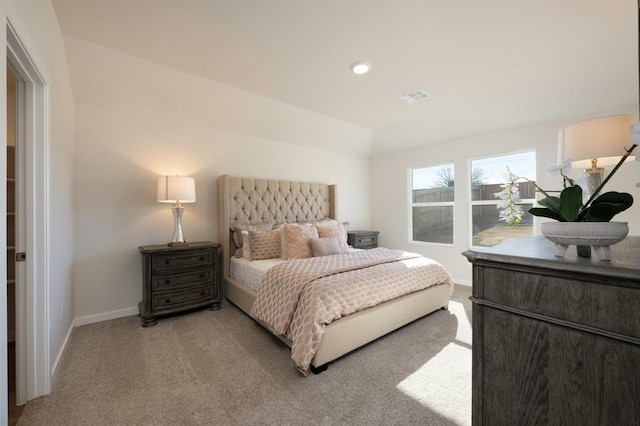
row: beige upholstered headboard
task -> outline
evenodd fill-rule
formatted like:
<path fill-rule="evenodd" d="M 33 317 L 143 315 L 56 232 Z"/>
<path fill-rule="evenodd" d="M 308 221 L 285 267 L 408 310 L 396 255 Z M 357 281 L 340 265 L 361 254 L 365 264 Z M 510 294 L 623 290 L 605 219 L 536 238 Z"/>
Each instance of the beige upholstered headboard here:
<path fill-rule="evenodd" d="M 229 258 L 234 255 L 236 247 L 233 242 L 231 228 L 232 224 L 252 224 L 270 222 L 275 224 L 316 221 L 327 218 L 337 219 L 336 204 L 337 192 L 336 185 L 234 177 L 223 175 L 219 177 L 218 197 L 219 219 L 219 236 L 223 249 L 223 279 L 229 277 Z"/>

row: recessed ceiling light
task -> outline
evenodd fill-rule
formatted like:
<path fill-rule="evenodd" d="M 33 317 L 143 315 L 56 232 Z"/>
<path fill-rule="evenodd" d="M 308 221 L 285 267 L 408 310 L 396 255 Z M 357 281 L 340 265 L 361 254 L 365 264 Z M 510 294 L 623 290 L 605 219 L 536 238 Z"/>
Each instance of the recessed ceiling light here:
<path fill-rule="evenodd" d="M 349 67 L 354 74 L 359 75 L 365 74 L 371 70 L 372 66 L 370 63 L 363 61 L 359 61 L 354 63 Z"/>

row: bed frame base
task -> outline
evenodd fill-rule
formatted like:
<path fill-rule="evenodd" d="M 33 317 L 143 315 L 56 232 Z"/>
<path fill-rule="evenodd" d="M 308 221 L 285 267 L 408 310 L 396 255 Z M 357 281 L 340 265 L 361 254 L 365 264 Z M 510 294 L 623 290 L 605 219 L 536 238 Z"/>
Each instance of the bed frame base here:
<path fill-rule="evenodd" d="M 448 284 L 440 284 L 381 304 L 363 311 L 342 318 L 327 325 L 319 347 L 311 363 L 312 371 L 316 374 L 325 370 L 330 362 L 409 323 L 440 309 L 447 310 L 450 289 Z M 231 278 L 226 278 L 224 293 L 227 299 L 251 317 L 251 308 L 256 295 L 256 291 Z M 278 336 L 286 345 L 291 346 L 291 342 L 285 338 Z"/>

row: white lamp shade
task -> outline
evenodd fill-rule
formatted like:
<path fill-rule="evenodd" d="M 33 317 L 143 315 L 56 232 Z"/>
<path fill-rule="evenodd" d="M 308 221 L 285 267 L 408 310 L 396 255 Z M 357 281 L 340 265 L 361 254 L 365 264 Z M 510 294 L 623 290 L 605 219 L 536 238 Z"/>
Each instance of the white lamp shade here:
<path fill-rule="evenodd" d="M 174 203 L 191 203 L 196 201 L 195 185 L 195 181 L 193 177 L 173 176 L 162 176 L 158 178 L 157 202 Z"/>
<path fill-rule="evenodd" d="M 635 117 L 628 115 L 617 115 L 587 120 L 570 125 L 559 131 L 558 138 L 558 163 L 571 159 L 573 168 L 591 168 L 591 159 L 597 159 L 599 167 L 616 164 L 632 144 L 632 133 L 629 127 L 636 122 Z M 625 161 L 630 161 L 635 158 L 631 156 Z"/>

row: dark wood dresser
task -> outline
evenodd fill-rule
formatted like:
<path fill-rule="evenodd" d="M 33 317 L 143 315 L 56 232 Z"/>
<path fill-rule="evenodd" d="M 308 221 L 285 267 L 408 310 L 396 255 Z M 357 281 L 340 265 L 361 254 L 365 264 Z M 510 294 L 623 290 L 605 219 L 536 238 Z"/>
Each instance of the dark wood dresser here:
<path fill-rule="evenodd" d="M 347 236 L 347 241 L 349 245 L 355 248 L 363 249 L 367 249 L 376 248 L 378 245 L 377 241 L 379 232 L 378 231 L 358 230 L 348 231 Z"/>
<path fill-rule="evenodd" d="M 473 362 L 472 416 L 474 425 L 640 425 L 640 237 L 630 237 L 612 247 L 612 261 L 599 261 L 597 257 L 578 258 L 575 246 L 570 247 L 564 258 L 554 257 L 554 244 L 542 237 L 532 237 L 505 242 L 487 250 L 470 250 L 463 253 L 473 265 Z"/>
<path fill-rule="evenodd" d="M 143 300 L 138 304 L 143 327 L 156 325 L 158 316 L 172 314 L 197 308 L 209 306 L 213 310 L 220 309 L 221 291 L 220 245 L 209 242 L 197 242 L 186 245 L 170 247 L 166 245 L 140 246 L 139 250 L 143 256 Z"/>

